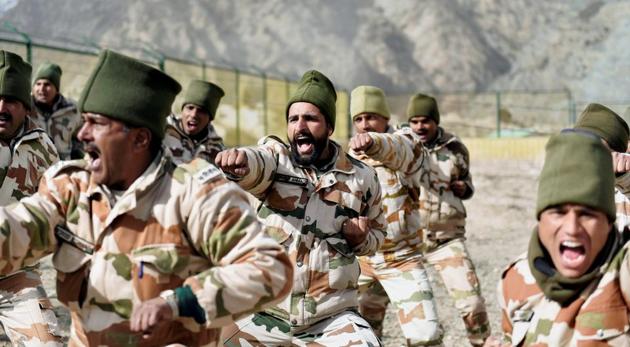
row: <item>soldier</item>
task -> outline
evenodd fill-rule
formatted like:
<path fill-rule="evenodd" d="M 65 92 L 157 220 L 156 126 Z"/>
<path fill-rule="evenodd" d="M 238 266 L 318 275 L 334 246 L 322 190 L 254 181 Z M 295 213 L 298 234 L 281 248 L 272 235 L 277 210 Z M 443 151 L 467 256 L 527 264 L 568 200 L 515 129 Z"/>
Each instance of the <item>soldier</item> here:
<path fill-rule="evenodd" d="M 449 294 L 455 300 L 455 305 L 463 319 L 470 343 L 474 346 L 482 345 L 491 332 L 484 301 L 474 266 L 465 244 L 465 225 L 466 211 L 462 201 L 472 197 L 474 189 L 469 168 L 469 156 L 467 148 L 457 137 L 445 131 L 439 126 L 440 116 L 436 100 L 432 97 L 422 94 L 416 94 L 410 98 L 407 113 L 410 127 L 419 136 L 428 153 L 425 159 L 429 168 L 424 173 L 419 199 L 425 259 L 439 274 Z"/>
<path fill-rule="evenodd" d="M 33 79 L 32 93 L 33 111 L 30 115 L 35 124 L 46 131 L 53 141 L 61 159 L 63 160 L 80 158 L 82 154 L 80 144 L 76 137 L 76 134 L 81 126 L 81 117 L 77 110 L 76 104 L 71 100 L 64 97 L 60 92 L 60 82 L 62 74 L 62 70 L 59 65 L 52 63 L 46 62 L 39 67 Z"/>
<path fill-rule="evenodd" d="M 527 253 L 520 256 L 504 271 L 499 286 L 499 299 L 502 311 L 503 346 L 627 346 L 630 339 L 629 327 L 630 257 L 627 233 L 618 233 L 615 226 L 614 177 L 612 170 L 603 170 L 612 166 L 611 154 L 596 136 L 574 133 L 554 134 L 547 143 L 545 161 L 539 180 L 536 210 L 538 223 L 532 234 Z M 497 346 L 501 342 L 489 340 L 487 346 Z"/>
<path fill-rule="evenodd" d="M 57 291 L 60 301 L 70 309 L 72 320 L 70 345 L 152 346 L 178 343 L 186 345 L 216 345 L 220 334 L 217 328 L 240 316 L 276 303 L 289 292 L 292 267 L 285 251 L 265 233 L 240 188 L 225 179 L 217 168 L 201 159 L 177 167 L 161 150 L 166 118 L 173 100 L 181 88 L 177 82 L 162 72 L 131 58 L 105 50 L 100 55 L 95 69 L 87 82 L 79 102 L 84 122 L 77 136 L 85 143 L 86 159 L 62 162 L 46 171 L 37 192 L 16 204 L 0 209 L 0 272 L 8 273 L 35 259 L 54 252 L 53 264 L 57 272 Z"/>
<path fill-rule="evenodd" d="M 213 163 L 217 153 L 225 149 L 222 138 L 216 132 L 212 124 L 221 98 L 224 96 L 224 91 L 218 86 L 212 83 L 199 80 L 192 80 L 189 85 L 183 100 L 181 115 L 178 117 L 172 113 L 167 119 L 167 127 L 164 143 L 167 154 L 171 156 L 173 161 L 178 164 L 188 162 L 198 157 Z"/>
<path fill-rule="evenodd" d="M 357 312 L 357 281 L 361 270 L 356 256 L 373 254 L 384 239 L 384 220 L 381 207 L 381 192 L 374 170 L 346 154 L 339 145 L 329 138 L 334 131 L 336 91 L 329 79 L 318 71 L 312 70 L 304 74 L 297 89 L 290 99 L 286 110 L 289 145 L 272 136 L 263 138 L 256 147 L 232 149 L 219 153 L 216 160 L 217 165 L 240 185 L 262 201 L 258 214 L 288 251 L 294 266 L 295 277 L 291 294 L 279 305 L 241 320 L 223 332 L 224 341 L 227 346 L 249 345 L 300 346 L 310 345 L 339 346 L 354 344 L 363 346 L 380 344 L 369 325 Z"/>
<path fill-rule="evenodd" d="M 375 168 L 383 193 L 382 205 L 387 223 L 387 234 L 384 242 L 378 252 L 373 256 L 360 258 L 361 274 L 359 281 L 360 294 L 359 303 L 359 311 L 370 323 L 379 337 L 382 333 L 382 327 L 388 302 L 392 301 L 397 311 L 397 316 L 403 332 L 409 346 L 431 346 L 440 345 L 443 332 L 439 323 L 436 306 L 427 274 L 422 262 L 420 230 L 420 214 L 418 208 L 418 194 L 421 178 L 428 162 L 425 158 L 426 154 L 419 137 L 408 128 L 404 128 L 395 132 L 389 125 L 390 114 L 384 93 L 381 89 L 371 86 L 359 86 L 352 91 L 350 108 L 354 126 L 357 133 L 350 141 L 351 155 Z"/>
<path fill-rule="evenodd" d="M 628 142 L 630 130 L 627 123 L 618 115 L 608 108 L 600 104 L 592 103 L 587 106 L 580 116 L 574 128 L 575 131 L 584 131 L 600 137 L 604 144 L 609 148 L 612 153 L 613 159 L 613 167 L 615 174 L 615 202 L 617 209 L 616 221 L 618 230 L 623 230 L 626 226 L 630 225 L 630 200 L 627 195 L 630 195 L 630 166 L 630 156 L 624 154 L 628 148 Z"/>
<path fill-rule="evenodd" d="M 31 66 L 14 53 L 0 50 L 0 206 L 6 206 L 34 193 L 45 170 L 59 159 L 53 143 L 48 136 L 29 119 L 28 115 L 31 110 L 30 83 Z M 38 262 L 34 261 L 2 273 L 0 280 L 0 320 L 8 337 L 14 345 L 34 345 L 47 343 L 52 346 L 62 346 L 61 335 L 51 303 L 47 297 L 37 268 Z"/>

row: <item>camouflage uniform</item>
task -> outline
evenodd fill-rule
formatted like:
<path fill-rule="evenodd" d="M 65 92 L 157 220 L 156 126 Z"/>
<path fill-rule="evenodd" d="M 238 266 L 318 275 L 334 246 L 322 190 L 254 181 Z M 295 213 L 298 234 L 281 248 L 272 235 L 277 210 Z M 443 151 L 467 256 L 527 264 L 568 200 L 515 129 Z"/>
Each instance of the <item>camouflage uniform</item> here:
<path fill-rule="evenodd" d="M 81 149 L 80 142 L 76 139 L 76 135 L 82 124 L 81 117 L 74 102 L 58 93 L 58 99 L 53 105 L 50 111 L 44 110 L 37 106 L 33 98 L 32 104 L 34 105 L 33 110 L 30 116 L 37 126 L 45 130 L 52 139 L 62 160 L 70 159 L 72 151 L 80 153 Z"/>
<path fill-rule="evenodd" d="M 502 325 L 505 343 L 516 346 L 628 346 L 630 342 L 629 302 L 630 298 L 630 262 L 628 250 L 630 243 L 626 243 L 617 253 L 605 269 L 605 273 L 581 292 L 578 298 L 565 307 L 545 297 L 532 274 L 528 264 L 527 254 L 523 254 L 506 269 L 499 284 L 499 299 L 502 311 Z"/>
<path fill-rule="evenodd" d="M 56 318 L 50 301 L 47 297 L 37 267 L 37 262 L 26 267 L 0 277 L 0 320 L 8 337 L 14 345 L 34 345 L 47 343 L 51 346 L 57 345 L 61 346 L 61 336 Z M 59 159 L 53 143 L 43 130 L 35 126 L 27 116 L 19 133 L 12 139 L 10 144 L 0 143 L 0 206 L 6 206 L 34 193 L 45 170 Z"/>
<path fill-rule="evenodd" d="M 239 184 L 262 201 L 258 215 L 286 248 L 294 265 L 295 276 L 291 293 L 281 304 L 237 322 L 231 331 L 224 329 L 226 346 L 247 345 L 244 341 L 257 345 L 304 345 L 310 342 L 334 346 L 348 345 L 352 341 L 360 345 L 379 344 L 378 340 L 366 321 L 353 311 L 357 306 L 357 284 L 360 268 L 357 256 L 373 254 L 382 243 L 384 236 L 384 218 L 381 207 L 381 191 L 374 170 L 349 156 L 334 141 L 329 142 L 336 152 L 327 167 L 319 171 L 311 167 L 300 167 L 292 161 L 289 147 L 275 137 L 262 138 L 257 147 L 243 148 L 247 156 L 250 173 L 239 180 Z M 342 234 L 342 225 L 348 218 L 368 216 L 371 229 L 363 243 L 351 248 Z"/>
<path fill-rule="evenodd" d="M 630 227 L 630 198 L 628 197 L 630 194 L 630 172 L 627 172 L 622 175 L 616 178 L 615 183 L 615 191 L 616 219 L 616 223 L 617 229 L 621 231 L 626 227 Z"/>
<path fill-rule="evenodd" d="M 235 184 L 225 180 L 217 168 L 200 159 L 185 165 L 175 166 L 168 157 L 158 155 L 140 177 L 121 195 L 109 191 L 107 187 L 93 183 L 86 161 L 81 160 L 61 162 L 47 171 L 37 193 L 9 207 L 0 208 L 0 267 L 3 273 L 9 273 L 50 253 L 54 253 L 53 264 L 57 272 L 57 291 L 60 301 L 70 309 L 72 320 L 70 346 L 123 345 L 153 346 L 179 343 L 187 345 L 217 345 L 220 326 L 240 316 L 277 302 L 289 292 L 292 267 L 286 254 L 278 244 L 265 234 L 242 192 Z M 141 332 L 131 332 L 129 318 L 135 306 L 165 291 L 188 284 L 205 314 L 205 326 L 190 317 L 176 317 L 171 321 L 161 323 L 145 338 Z"/>
<path fill-rule="evenodd" d="M 163 142 L 166 149 L 167 155 L 170 155 L 175 163 L 179 164 L 188 162 L 195 158 L 202 158 L 213 164 L 217 153 L 225 149 L 222 138 L 216 133 L 215 129 L 211 123 L 208 124 L 207 135 L 202 139 L 198 141 L 193 139 L 185 133 L 181 126 L 181 120 L 172 113 L 167 119 L 167 123 L 166 134 Z"/>
<path fill-rule="evenodd" d="M 419 199 L 423 238 L 424 256 L 427 263 L 434 267 L 441 278 L 449 294 L 455 300 L 455 305 L 463 319 L 470 343 L 474 345 L 481 345 L 490 334 L 490 329 L 484 301 L 475 269 L 464 242 L 466 212 L 462 200 L 470 198 L 474 191 L 472 180 L 469 170 L 469 157 L 467 148 L 457 137 L 439 128 L 437 137 L 432 144 L 425 145 L 428 151 L 427 159 L 429 168 L 423 172 Z M 453 180 L 463 180 L 469 189 L 463 198 L 456 197 L 449 187 Z"/>
<path fill-rule="evenodd" d="M 370 165 L 376 170 L 383 193 L 382 205 L 387 223 L 387 233 L 384 243 L 375 255 L 368 257 L 361 257 L 360 296 L 360 311 L 380 336 L 387 306 L 391 299 L 397 310 L 397 316 L 408 345 L 413 346 L 440 345 L 443 333 L 438 319 L 436 306 L 427 274 L 423 264 L 421 252 L 420 221 L 418 206 L 418 193 L 420 179 L 427 167 L 426 152 L 418 136 L 408 128 L 402 129 L 393 134 L 389 127 L 390 134 L 368 133 L 374 142 L 365 153 L 350 152 L 352 155 Z"/>

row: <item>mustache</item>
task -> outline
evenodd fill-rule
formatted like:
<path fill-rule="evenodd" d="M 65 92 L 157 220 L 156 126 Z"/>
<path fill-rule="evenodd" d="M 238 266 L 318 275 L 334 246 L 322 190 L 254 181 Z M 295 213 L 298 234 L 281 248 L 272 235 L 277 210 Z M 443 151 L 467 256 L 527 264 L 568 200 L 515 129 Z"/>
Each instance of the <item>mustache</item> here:
<path fill-rule="evenodd" d="M 100 151 L 97 146 L 92 143 L 88 143 L 84 142 L 83 152 L 93 152 L 100 153 Z"/>
<path fill-rule="evenodd" d="M 10 120 L 12 119 L 12 115 L 8 112 L 4 111 L 6 112 L 0 112 L 0 118 L 5 119 L 6 117 L 6 120 Z"/>

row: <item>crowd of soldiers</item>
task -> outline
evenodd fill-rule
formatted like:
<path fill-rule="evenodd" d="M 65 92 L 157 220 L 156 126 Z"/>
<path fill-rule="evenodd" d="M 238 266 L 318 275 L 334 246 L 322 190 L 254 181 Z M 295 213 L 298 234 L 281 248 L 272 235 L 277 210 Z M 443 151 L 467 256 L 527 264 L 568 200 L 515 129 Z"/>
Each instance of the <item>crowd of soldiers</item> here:
<path fill-rule="evenodd" d="M 537 223 L 527 251 L 506 268 L 498 287 L 503 321 L 501 337 L 492 336 L 479 281 L 466 245 L 466 212 L 463 202 L 474 194 L 467 148 L 458 137 L 441 127 L 437 99 L 419 92 L 409 99 L 405 126 L 390 125 L 391 115 L 384 91 L 374 86 L 359 86 L 351 92 L 350 111 L 355 133 L 346 149 L 331 139 L 335 126 L 337 93 L 332 82 L 317 70 L 306 71 L 286 105 L 287 141 L 267 135 L 256 146 L 226 148 L 212 124 L 225 91 L 214 83 L 194 79 L 187 87 L 179 114 L 171 114 L 172 103 L 182 86 L 167 74 L 125 55 L 104 49 L 76 104 L 60 94 L 61 67 L 46 62 L 31 77 L 31 66 L 16 54 L 0 50 L 0 322 L 13 345 L 36 346 L 166 346 L 380 346 L 386 309 L 391 302 L 407 346 L 441 346 L 444 333 L 426 267 L 435 269 L 453 303 L 461 315 L 471 346 L 533 346 L 630 345 L 630 266 L 627 224 L 630 219 L 630 157 L 626 155 L 629 133 L 627 122 L 603 105 L 591 104 L 584 111 L 575 127 L 550 136 L 539 182 L 536 210 Z M 52 253 L 58 299 L 71 313 L 69 338 L 62 332 L 39 276 L 38 260 Z"/>

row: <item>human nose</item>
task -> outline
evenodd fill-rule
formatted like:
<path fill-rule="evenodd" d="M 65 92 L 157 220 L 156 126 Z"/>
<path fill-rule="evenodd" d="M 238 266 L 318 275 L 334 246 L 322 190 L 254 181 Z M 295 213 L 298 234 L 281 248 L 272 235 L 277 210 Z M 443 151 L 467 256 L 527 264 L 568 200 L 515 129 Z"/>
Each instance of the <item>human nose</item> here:
<path fill-rule="evenodd" d="M 81 141 L 85 142 L 89 140 L 91 137 L 91 133 L 89 124 L 86 121 L 82 126 L 77 134 L 77 138 Z"/>

